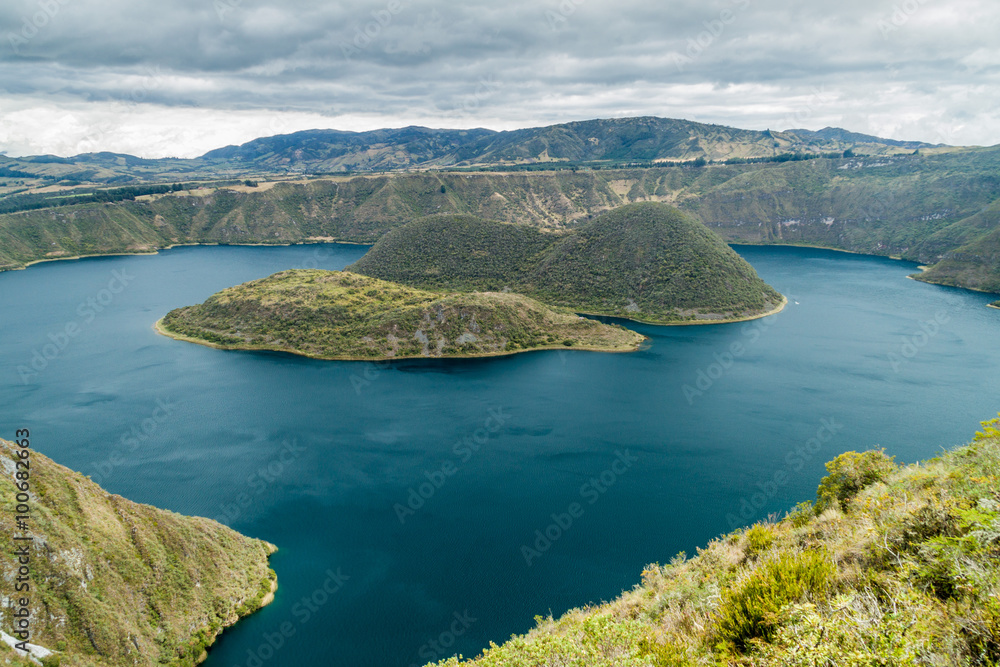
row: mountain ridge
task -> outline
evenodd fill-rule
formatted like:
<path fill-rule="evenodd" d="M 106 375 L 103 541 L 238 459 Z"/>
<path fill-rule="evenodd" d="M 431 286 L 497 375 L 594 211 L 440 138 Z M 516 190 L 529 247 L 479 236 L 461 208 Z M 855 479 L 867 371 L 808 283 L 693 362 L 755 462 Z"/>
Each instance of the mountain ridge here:
<path fill-rule="evenodd" d="M 68 156 L 41 155 L 13 158 L 0 155 L 0 167 L 51 181 L 67 180 L 94 183 L 161 182 L 173 179 L 206 178 L 226 171 L 235 175 L 379 171 L 543 164 L 680 161 L 773 158 L 783 154 L 817 155 L 843 152 L 849 149 L 877 155 L 950 148 L 940 144 L 885 139 L 842 129 L 759 131 L 679 119 L 646 116 L 587 120 L 511 130 L 433 128 L 415 125 L 357 132 L 333 129 L 313 129 L 256 138 L 242 144 L 218 147 L 194 158 L 146 158 L 106 151 Z"/>

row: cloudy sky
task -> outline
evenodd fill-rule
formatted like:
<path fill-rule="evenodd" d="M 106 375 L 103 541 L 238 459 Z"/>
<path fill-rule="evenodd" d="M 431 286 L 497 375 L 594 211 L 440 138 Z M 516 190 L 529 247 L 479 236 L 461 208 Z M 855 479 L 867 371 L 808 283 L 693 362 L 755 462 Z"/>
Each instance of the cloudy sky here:
<path fill-rule="evenodd" d="M 212 148 L 274 134 L 321 127 L 354 130 L 404 126 L 518 128 L 601 117 L 656 115 L 758 129 L 820 128 L 830 125 L 887 137 L 942 143 L 992 145 L 1000 142 L 1000 4 L 995 0 L 726 0 L 525 0 L 448 2 L 431 0 L 5 0 L 0 5 L 0 150 L 12 155 L 110 150 L 151 157 L 199 155 Z"/>

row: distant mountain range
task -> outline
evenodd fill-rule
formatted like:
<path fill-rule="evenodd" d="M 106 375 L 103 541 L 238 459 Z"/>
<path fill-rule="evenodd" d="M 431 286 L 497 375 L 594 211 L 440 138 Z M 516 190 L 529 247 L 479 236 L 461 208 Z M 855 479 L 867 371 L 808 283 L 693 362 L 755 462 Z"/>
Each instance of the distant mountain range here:
<path fill-rule="evenodd" d="M 208 177 L 307 173 L 311 174 L 453 168 L 577 165 L 622 165 L 640 163 L 741 160 L 840 153 L 849 150 L 864 155 L 889 155 L 949 147 L 919 142 L 896 141 L 830 127 L 822 130 L 754 131 L 673 119 L 643 117 L 584 121 L 502 132 L 485 129 L 456 130 L 415 127 L 358 132 L 311 130 L 257 139 L 241 145 L 219 148 L 194 159 L 144 159 L 118 153 L 89 153 L 72 157 L 40 156 L 0 159 L 0 178 L 41 178 L 52 182 L 121 183 L 136 180 L 163 180 Z"/>

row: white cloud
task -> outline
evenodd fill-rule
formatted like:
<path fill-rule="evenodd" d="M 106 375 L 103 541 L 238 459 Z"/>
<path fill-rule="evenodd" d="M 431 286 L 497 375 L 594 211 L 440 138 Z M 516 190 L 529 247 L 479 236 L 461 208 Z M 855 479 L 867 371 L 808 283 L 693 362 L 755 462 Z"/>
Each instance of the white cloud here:
<path fill-rule="evenodd" d="M 1000 142 L 1000 66 L 994 41 L 1000 27 L 1000 7 L 992 0 L 914 0 L 901 15 L 898 0 L 841 0 L 836 5 L 768 0 L 678 0 L 655 4 L 640 0 L 511 0 L 502 6 L 483 0 L 455 3 L 427 0 L 347 0 L 335 3 L 319 0 L 234 2 L 220 19 L 210 0 L 175 0 L 167 12 L 154 0 L 57 0 L 60 9 L 16 53 L 7 42 L 39 8 L 37 0 L 9 0 L 0 7 L 0 148 L 12 154 L 109 150 L 149 156 L 194 156 L 216 147 L 278 132 L 325 127 L 360 130 L 410 125 L 508 129 L 606 116 L 659 115 L 757 129 L 819 128 L 829 125 L 901 139 L 987 144 Z M 354 40 L 366 28 L 369 40 Z"/>

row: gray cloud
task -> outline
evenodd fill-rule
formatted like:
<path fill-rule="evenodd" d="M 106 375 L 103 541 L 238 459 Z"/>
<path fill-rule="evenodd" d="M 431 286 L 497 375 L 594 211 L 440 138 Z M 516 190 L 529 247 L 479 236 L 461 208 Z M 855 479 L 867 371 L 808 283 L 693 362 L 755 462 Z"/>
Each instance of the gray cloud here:
<path fill-rule="evenodd" d="M 781 0 L 675 0 L 665 3 L 629 0 L 514 0 L 501 4 L 476 0 L 459 4 L 433 0 L 298 0 L 174 0 L 168 4 L 146 0 L 6 0 L 0 10 L 0 147 L 12 152 L 73 152 L 83 145 L 154 155 L 195 155 L 226 141 L 244 141 L 269 128 L 303 129 L 301 123 L 352 130 L 415 123 L 437 126 L 509 128 L 605 116 L 661 115 L 753 128 L 779 128 L 787 121 L 815 129 L 829 124 L 899 138 L 993 145 L 1000 131 L 1000 53 L 993 44 L 1000 25 L 1000 7 L 990 0 L 840 0 L 837 4 Z M 93 126 L 117 126 L 94 137 Z"/>

